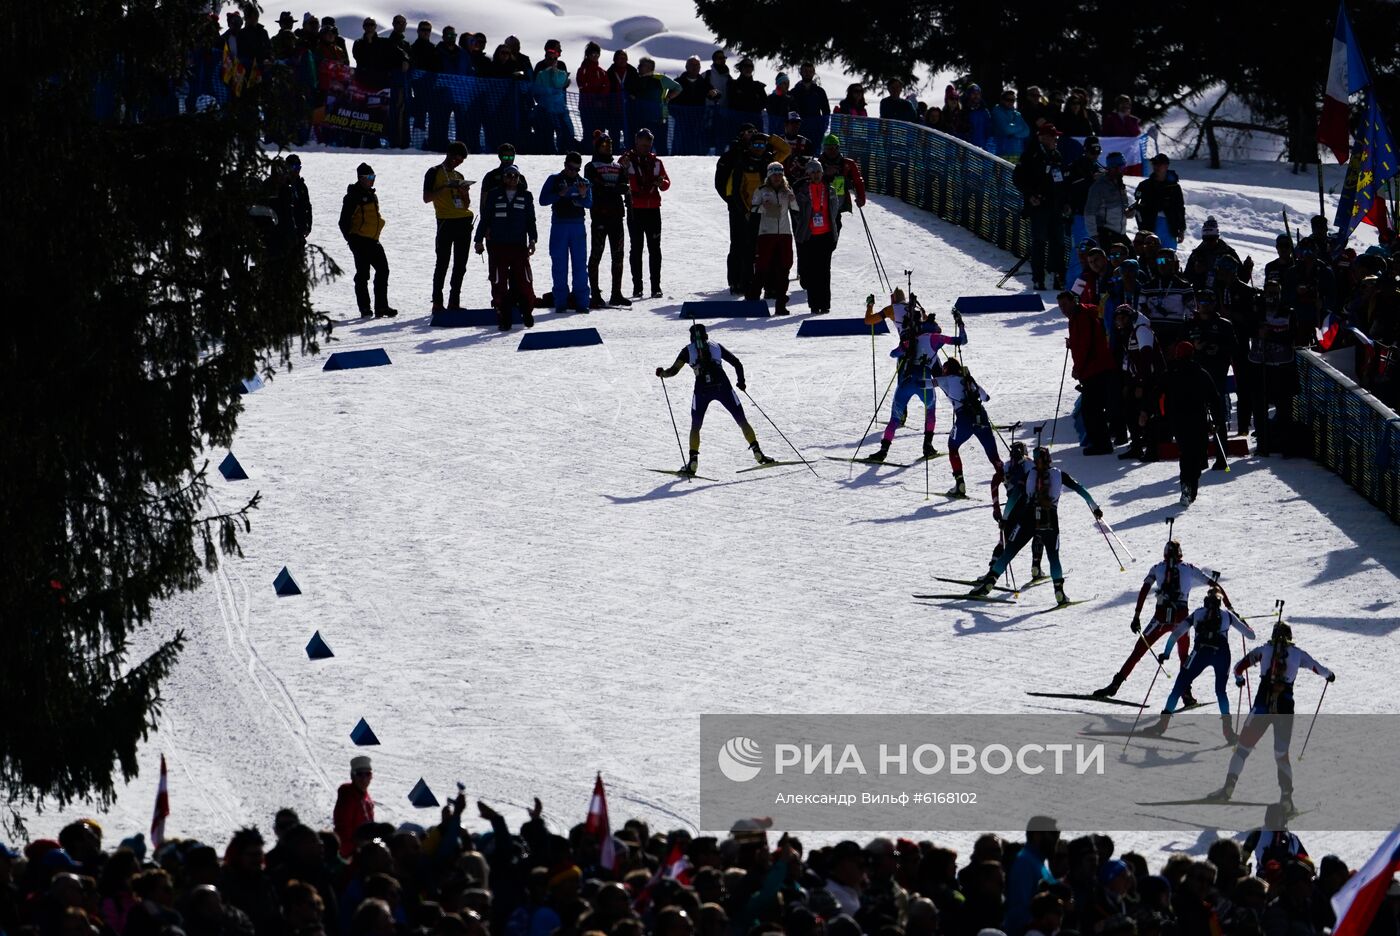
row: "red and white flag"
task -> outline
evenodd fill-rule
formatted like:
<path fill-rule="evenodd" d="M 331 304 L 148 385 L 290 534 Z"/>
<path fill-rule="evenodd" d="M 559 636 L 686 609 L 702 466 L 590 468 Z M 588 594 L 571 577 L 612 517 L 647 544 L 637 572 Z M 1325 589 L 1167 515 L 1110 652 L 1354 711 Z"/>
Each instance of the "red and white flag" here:
<path fill-rule="evenodd" d="M 691 885 L 693 877 L 693 868 L 685 854 L 682 842 L 678 840 L 672 846 L 666 858 L 657 868 L 634 902 L 634 908 L 640 911 L 649 906 L 655 886 L 663 879 L 674 880 L 687 887 Z"/>
<path fill-rule="evenodd" d="M 1332 936 L 1362 936 L 1368 931 L 1379 908 L 1385 900 L 1394 875 L 1400 871 L 1400 825 L 1388 836 L 1368 862 L 1348 880 L 1332 899 L 1332 906 L 1337 920 Z"/>
<path fill-rule="evenodd" d="M 614 841 L 611 833 L 604 787 L 600 772 L 596 777 L 595 784 L 590 803 L 584 832 L 597 840 L 599 845 L 599 866 L 616 871 L 618 860 Z"/>
<path fill-rule="evenodd" d="M 1346 163 L 1349 158 L 1350 95 L 1359 92 L 1370 84 L 1369 75 L 1348 18 L 1344 0 L 1339 5 L 1325 90 L 1316 140 L 1333 152 L 1338 163 Z"/>
<path fill-rule="evenodd" d="M 166 762 L 163 754 L 161 755 L 159 784 L 154 807 L 150 835 L 153 853 L 161 847 L 165 836 L 165 821 L 170 812 L 169 806 Z"/>

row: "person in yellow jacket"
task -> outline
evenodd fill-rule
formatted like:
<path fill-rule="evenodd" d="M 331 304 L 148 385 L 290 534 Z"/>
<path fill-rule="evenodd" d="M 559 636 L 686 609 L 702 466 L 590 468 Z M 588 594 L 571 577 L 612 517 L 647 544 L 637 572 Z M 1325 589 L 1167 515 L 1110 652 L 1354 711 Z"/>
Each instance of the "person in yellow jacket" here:
<path fill-rule="evenodd" d="M 430 168 L 425 174 L 423 184 L 423 202 L 433 205 L 437 228 L 435 244 L 436 258 L 433 280 L 432 300 L 434 313 L 444 310 L 443 288 L 450 259 L 452 263 L 451 285 L 447 308 L 460 309 L 461 285 L 469 256 L 474 221 L 470 189 L 474 182 L 466 180 L 456 168 L 466 159 L 467 147 L 463 142 L 457 141 L 449 144 L 445 161 Z"/>
<path fill-rule="evenodd" d="M 792 150 L 779 134 L 769 135 L 748 124 L 743 124 L 717 163 L 714 183 L 717 194 L 728 203 L 730 245 L 727 260 L 730 295 L 746 294 L 753 276 L 756 253 L 756 233 L 753 221 L 752 206 L 753 194 L 764 184 L 767 165 L 774 161 L 785 163 Z"/>
<path fill-rule="evenodd" d="M 398 311 L 389 306 L 387 296 L 389 269 L 387 258 L 379 239 L 385 223 L 379 211 L 379 203 L 374 189 L 375 173 L 368 163 L 361 163 L 357 168 L 357 181 L 347 187 L 339 220 L 339 227 L 353 255 L 356 269 L 354 279 L 355 293 L 361 317 L 394 317 Z M 371 268 L 374 272 L 374 304 L 371 308 L 368 284 Z"/>

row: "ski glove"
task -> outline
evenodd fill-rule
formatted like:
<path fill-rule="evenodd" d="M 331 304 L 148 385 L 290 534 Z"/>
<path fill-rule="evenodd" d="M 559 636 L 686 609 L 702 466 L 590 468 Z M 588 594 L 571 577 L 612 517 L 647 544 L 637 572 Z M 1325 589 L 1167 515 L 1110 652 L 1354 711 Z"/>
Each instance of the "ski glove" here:
<path fill-rule="evenodd" d="M 1326 678 L 1326 682 L 1330 683 L 1334 682 L 1336 678 L 1336 674 L 1334 672 L 1329 674 Z"/>
<path fill-rule="evenodd" d="M 1243 688 L 1246 684 L 1246 679 L 1242 676 L 1236 676 L 1235 681 L 1236 686 Z"/>
<path fill-rule="evenodd" d="M 1141 624 L 1139 616 L 1135 616 L 1132 621 L 1130 627 L 1131 631 L 1136 634 L 1141 632 Z"/>
<path fill-rule="evenodd" d="M 1101 509 L 1098 506 L 1094 507 L 1092 512 L 1095 519 L 1102 519 L 1103 513 Z"/>
<path fill-rule="evenodd" d="M 739 377 L 736 383 L 737 389 L 742 392 L 746 390 L 746 383 L 742 377 Z"/>
<path fill-rule="evenodd" d="M 657 367 L 655 372 L 657 377 L 664 379 L 665 375 L 665 369 L 662 367 Z"/>
<path fill-rule="evenodd" d="M 1164 664 L 1169 659 L 1169 654 L 1166 650 L 1157 654 L 1157 659 L 1159 663 Z"/>
<path fill-rule="evenodd" d="M 1003 521 L 1003 517 L 1000 505 L 994 504 L 992 510 L 994 520 L 997 524 L 1001 524 Z"/>

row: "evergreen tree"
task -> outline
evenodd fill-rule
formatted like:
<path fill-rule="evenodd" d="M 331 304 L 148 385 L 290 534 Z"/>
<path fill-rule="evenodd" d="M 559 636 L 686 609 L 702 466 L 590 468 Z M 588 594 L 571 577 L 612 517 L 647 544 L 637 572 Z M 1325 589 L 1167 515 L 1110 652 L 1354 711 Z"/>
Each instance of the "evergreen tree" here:
<path fill-rule="evenodd" d="M 0 580 L 0 788 L 10 808 L 112 799 L 118 772 L 129 780 L 137 771 L 137 745 L 156 724 L 161 688 L 185 640 L 180 630 L 140 633 L 138 656 L 131 647 L 159 601 L 196 586 L 221 552 L 235 553 L 257 495 L 220 511 L 210 504 L 204 451 L 229 446 L 240 410 L 239 381 L 290 363 L 294 351 L 312 351 L 329 326 L 310 306 L 311 287 L 339 272 L 324 253 L 265 236 L 254 207 L 263 201 L 268 158 L 260 143 L 260 108 L 274 114 L 278 103 L 255 89 L 216 112 L 181 115 L 175 92 L 191 52 L 212 33 L 207 0 L 130 0 L 122 4 L 52 0 L 26 7 L 23 27 L 6 30 L 0 46 L 10 89 L 0 139 L 8 184 L 4 230 L 8 311 L 0 344 L 0 430 L 7 466 L 0 474 L 0 529 L 4 530 Z"/>

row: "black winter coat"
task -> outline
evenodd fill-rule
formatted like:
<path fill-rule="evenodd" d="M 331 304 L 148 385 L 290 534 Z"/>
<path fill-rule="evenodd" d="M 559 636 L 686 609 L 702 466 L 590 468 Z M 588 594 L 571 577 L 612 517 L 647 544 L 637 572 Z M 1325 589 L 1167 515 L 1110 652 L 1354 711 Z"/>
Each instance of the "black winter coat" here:
<path fill-rule="evenodd" d="M 1057 150 L 1050 150 L 1038 142 L 1033 142 L 1024 152 L 1013 173 L 1013 183 L 1025 198 L 1025 211 L 1048 210 L 1058 213 L 1068 200 L 1066 175 L 1063 169 L 1062 154 Z M 1034 206 L 1031 202 L 1031 198 L 1040 198 L 1040 205 Z"/>
<path fill-rule="evenodd" d="M 1136 191 L 1138 224 L 1140 229 L 1150 231 L 1154 230 L 1158 214 L 1165 215 L 1168 229 L 1178 241 L 1186 234 L 1186 222 L 1183 195 L 1178 176 L 1169 169 L 1163 182 L 1149 176 L 1138 185 Z"/>

